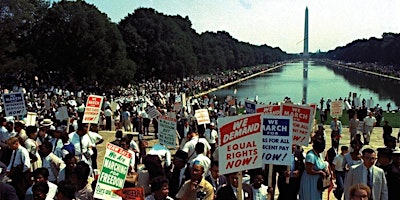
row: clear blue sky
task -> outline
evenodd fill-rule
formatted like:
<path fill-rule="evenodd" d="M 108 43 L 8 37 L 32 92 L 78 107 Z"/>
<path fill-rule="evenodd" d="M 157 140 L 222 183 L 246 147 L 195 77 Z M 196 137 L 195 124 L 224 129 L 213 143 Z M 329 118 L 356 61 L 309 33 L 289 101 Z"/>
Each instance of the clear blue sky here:
<path fill-rule="evenodd" d="M 306 5 L 309 9 L 309 51 L 314 52 L 319 49 L 325 51 L 333 49 L 339 46 L 343 46 L 357 39 L 376 37 L 380 38 L 383 32 L 400 33 L 400 0 L 84 0 L 89 3 L 96 5 L 100 11 L 105 13 L 116 23 L 139 7 L 152 8 L 159 12 L 170 15 L 188 16 L 192 23 L 192 28 L 199 33 L 207 31 L 227 31 L 236 39 L 258 45 L 265 44 L 275 47 L 279 47 L 289 53 L 298 53 L 303 50 L 304 16 Z"/>

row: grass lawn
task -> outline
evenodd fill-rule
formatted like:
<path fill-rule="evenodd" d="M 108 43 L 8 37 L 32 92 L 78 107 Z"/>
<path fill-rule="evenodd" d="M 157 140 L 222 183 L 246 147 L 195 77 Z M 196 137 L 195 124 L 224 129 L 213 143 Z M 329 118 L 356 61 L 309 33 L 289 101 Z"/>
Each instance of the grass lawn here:
<path fill-rule="evenodd" d="M 392 112 L 388 113 L 387 114 L 385 110 L 383 113 L 383 118 L 380 124 L 382 126 L 384 125 L 383 121 L 387 120 L 392 127 L 395 128 L 399 128 L 400 126 L 400 114 L 399 112 L 391 113 Z M 346 110 L 343 110 L 343 114 L 341 118 L 340 116 L 339 119 L 342 123 L 342 125 L 348 126 L 349 122 L 349 120 L 348 115 Z M 317 110 L 315 117 L 318 122 L 320 122 L 320 110 Z M 332 120 L 331 116 L 328 116 L 328 117 L 324 124 L 326 125 L 330 125 L 330 123 Z"/>

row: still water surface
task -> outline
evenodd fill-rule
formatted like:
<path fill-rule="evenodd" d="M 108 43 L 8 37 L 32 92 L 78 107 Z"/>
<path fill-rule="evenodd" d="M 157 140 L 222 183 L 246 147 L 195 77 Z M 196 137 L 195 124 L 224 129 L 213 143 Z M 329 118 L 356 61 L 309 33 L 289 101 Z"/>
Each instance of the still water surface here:
<path fill-rule="evenodd" d="M 376 76 L 350 70 L 319 62 L 309 61 L 305 63 L 301 62 L 289 63 L 278 69 L 272 72 L 265 73 L 257 77 L 212 93 L 219 97 L 224 97 L 228 95 L 237 96 L 238 100 L 243 102 L 245 98 L 253 99 L 258 95 L 258 101 L 266 103 L 273 102 L 280 102 L 286 96 L 291 98 L 293 102 L 300 102 L 305 98 L 307 103 L 317 103 L 318 105 L 321 98 L 334 100 L 340 97 L 344 98 L 349 97 L 349 92 L 356 93 L 360 100 L 373 98 L 374 105 L 379 104 L 385 111 L 388 102 L 391 102 L 391 109 L 396 109 L 400 103 L 400 82 Z"/>

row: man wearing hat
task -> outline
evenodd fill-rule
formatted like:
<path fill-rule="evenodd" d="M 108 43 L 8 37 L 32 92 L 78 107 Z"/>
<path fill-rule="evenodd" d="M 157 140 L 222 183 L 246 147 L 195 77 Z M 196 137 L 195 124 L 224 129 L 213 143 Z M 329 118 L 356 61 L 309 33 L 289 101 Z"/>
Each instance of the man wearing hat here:
<path fill-rule="evenodd" d="M 216 148 L 217 141 L 218 137 L 218 134 L 216 130 L 215 131 L 215 126 L 214 122 L 211 122 L 208 129 L 206 129 L 205 134 L 205 138 L 206 138 L 208 142 L 211 147 L 211 155 L 213 154 Z"/>
<path fill-rule="evenodd" d="M 388 195 L 388 199 L 392 200 L 396 199 L 400 199 L 400 193 L 398 190 L 398 188 L 400 184 L 400 152 L 398 149 L 397 151 L 393 151 L 392 154 L 393 161 L 387 173 L 387 179 Z"/>
<path fill-rule="evenodd" d="M 41 127 L 40 128 L 38 134 L 37 140 L 36 140 L 39 146 L 46 141 L 51 141 L 51 136 L 50 132 L 54 131 L 56 130 L 54 126 L 53 127 L 53 122 L 49 119 L 44 119 L 40 124 Z"/>
<path fill-rule="evenodd" d="M 173 160 L 173 169 L 171 173 L 167 174 L 167 176 L 169 180 L 169 194 L 170 196 L 174 196 L 177 194 L 184 182 L 190 179 L 191 175 L 190 169 L 187 164 L 188 154 L 182 150 L 178 150 L 175 154 Z"/>

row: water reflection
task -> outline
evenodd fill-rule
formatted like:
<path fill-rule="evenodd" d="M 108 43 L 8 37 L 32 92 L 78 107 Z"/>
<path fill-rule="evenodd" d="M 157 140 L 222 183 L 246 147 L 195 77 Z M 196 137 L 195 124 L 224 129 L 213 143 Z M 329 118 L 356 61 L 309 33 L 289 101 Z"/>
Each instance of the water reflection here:
<path fill-rule="evenodd" d="M 222 100 L 226 95 L 235 96 L 242 102 L 245 98 L 253 99 L 258 96 L 259 101 L 266 103 L 273 102 L 281 102 L 286 95 L 291 98 L 293 102 L 300 102 L 304 100 L 308 103 L 318 103 L 321 98 L 336 100 L 340 97 L 344 98 L 348 96 L 349 92 L 357 93 L 362 98 L 368 99 L 373 98 L 375 104 L 380 103 L 384 108 L 389 101 L 393 105 L 400 105 L 400 93 L 395 90 L 400 87 L 400 82 L 389 80 L 370 75 L 319 63 L 310 60 L 308 61 L 293 63 L 288 63 L 283 67 L 269 73 L 263 74 L 257 77 L 227 88 L 217 91 L 213 93 Z M 237 89 L 237 93 L 233 94 L 235 89 Z"/>

